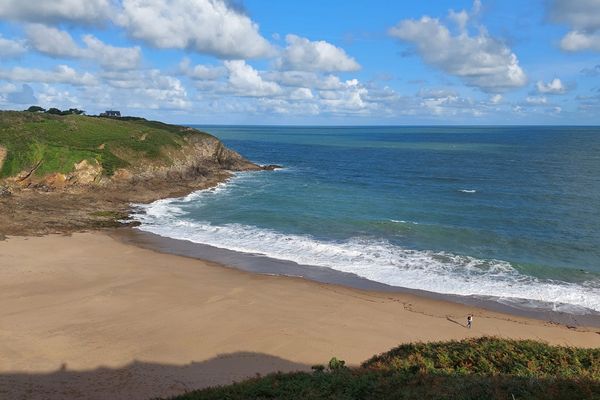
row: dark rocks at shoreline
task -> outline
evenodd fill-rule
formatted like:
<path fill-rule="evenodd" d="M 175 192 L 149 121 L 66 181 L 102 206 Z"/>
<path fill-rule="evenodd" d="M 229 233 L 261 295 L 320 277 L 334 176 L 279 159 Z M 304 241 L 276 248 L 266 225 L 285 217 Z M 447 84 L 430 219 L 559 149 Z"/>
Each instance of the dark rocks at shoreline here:
<path fill-rule="evenodd" d="M 282 169 L 283 167 L 279 165 L 273 164 L 267 164 L 269 165 L 265 165 L 261 166 L 261 169 L 264 170 L 271 171 L 279 169 Z"/>

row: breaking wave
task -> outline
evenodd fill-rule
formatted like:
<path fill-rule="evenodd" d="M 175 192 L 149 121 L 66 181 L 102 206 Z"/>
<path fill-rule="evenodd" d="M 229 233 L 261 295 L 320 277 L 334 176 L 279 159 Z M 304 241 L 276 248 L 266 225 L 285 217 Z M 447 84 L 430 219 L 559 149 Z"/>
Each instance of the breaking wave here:
<path fill-rule="evenodd" d="M 528 302 L 537 307 L 540 301 L 553 310 L 584 314 L 591 310 L 600 311 L 600 280 L 590 280 L 579 284 L 549 279 L 542 279 L 523 274 L 506 261 L 489 259 L 480 259 L 443 252 L 414 250 L 403 248 L 388 241 L 357 237 L 344 241 L 331 241 L 319 240 L 309 235 L 286 234 L 278 231 L 234 223 L 218 225 L 189 218 L 182 207 L 185 203 L 201 201 L 204 196 L 216 196 L 229 189 L 226 183 L 212 189 L 196 192 L 184 198 L 160 200 L 147 205 L 138 205 L 133 218 L 141 223 L 138 229 L 171 238 L 209 245 L 240 252 L 262 255 L 276 259 L 286 260 L 309 266 L 317 266 L 354 274 L 370 280 L 394 286 L 447 294 L 469 296 L 494 297 L 499 301 L 523 305 Z"/>

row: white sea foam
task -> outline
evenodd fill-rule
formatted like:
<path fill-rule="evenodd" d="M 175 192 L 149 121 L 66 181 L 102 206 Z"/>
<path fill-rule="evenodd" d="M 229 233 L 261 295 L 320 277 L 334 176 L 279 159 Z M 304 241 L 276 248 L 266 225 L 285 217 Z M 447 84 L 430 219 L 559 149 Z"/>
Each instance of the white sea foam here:
<path fill-rule="evenodd" d="M 493 296 L 505 302 L 521 302 L 525 300 L 547 303 L 556 310 L 568 310 L 573 313 L 584 313 L 586 308 L 600 312 L 600 281 L 589 281 L 582 285 L 552 280 L 542 280 L 522 274 L 505 261 L 479 259 L 442 252 L 420 251 L 405 249 L 383 240 L 372 240 L 361 238 L 354 238 L 345 242 L 321 241 L 306 235 L 288 235 L 271 230 L 237 224 L 215 225 L 205 222 L 186 220 L 184 212 L 177 202 L 198 201 L 216 191 L 226 191 L 229 184 L 224 184 L 210 191 L 202 191 L 180 199 L 160 200 L 148 205 L 138 205 L 143 211 L 133 216 L 142 223 L 139 229 L 167 237 L 199 243 L 246 253 L 260 254 L 273 258 L 292 261 L 300 264 L 319 266 L 354 274 L 370 280 L 394 286 L 424 290 L 440 293 L 462 295 Z"/>
<path fill-rule="evenodd" d="M 478 190 L 470 189 L 460 189 L 459 191 L 463 193 L 476 193 L 477 191 Z"/>
<path fill-rule="evenodd" d="M 411 224 L 415 225 L 419 225 L 419 223 L 417 222 L 412 221 L 400 220 L 390 219 L 389 221 L 394 223 Z"/>

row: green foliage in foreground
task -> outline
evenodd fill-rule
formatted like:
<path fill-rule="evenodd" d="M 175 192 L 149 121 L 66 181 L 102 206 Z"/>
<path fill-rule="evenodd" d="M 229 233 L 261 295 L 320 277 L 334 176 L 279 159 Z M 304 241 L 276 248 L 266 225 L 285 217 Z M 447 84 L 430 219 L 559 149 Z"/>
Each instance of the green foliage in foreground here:
<path fill-rule="evenodd" d="M 313 368 L 315 372 L 278 373 L 227 386 L 192 392 L 174 399 L 180 400 L 237 399 L 296 399 L 301 400 L 324 399 L 542 399 L 600 399 L 600 349 L 581 349 L 553 346 L 533 341 L 518 341 L 490 338 L 483 338 L 454 342 L 403 345 L 371 359 L 358 368 L 337 368 L 324 371 L 320 368 Z"/>
<path fill-rule="evenodd" d="M 0 172 L 0 178 L 14 176 L 22 171 L 38 167 L 35 171 L 36 177 L 55 172 L 67 173 L 73 171 L 75 163 L 84 160 L 99 162 L 107 175 L 111 175 L 117 168 L 128 166 L 142 159 L 164 161 L 164 147 L 178 148 L 182 146 L 184 136 L 190 133 L 187 128 L 134 118 L 116 119 L 91 117 L 80 115 L 55 115 L 44 113 L 0 111 L 0 146 L 6 147 L 8 154 Z"/>

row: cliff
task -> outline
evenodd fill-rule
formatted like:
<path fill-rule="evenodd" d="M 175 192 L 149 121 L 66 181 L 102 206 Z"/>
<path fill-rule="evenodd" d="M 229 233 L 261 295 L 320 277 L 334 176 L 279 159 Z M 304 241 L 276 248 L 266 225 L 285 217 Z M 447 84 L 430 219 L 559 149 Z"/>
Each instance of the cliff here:
<path fill-rule="evenodd" d="M 119 220 L 126 218 L 131 203 L 149 202 L 160 198 L 184 195 L 192 191 L 209 187 L 228 178 L 232 171 L 260 170 L 264 168 L 247 160 L 233 150 L 226 148 L 215 136 L 190 128 L 136 118 L 102 118 L 77 115 L 58 116 L 40 113 L 0 111 L 0 235 L 37 234 L 72 231 L 120 224 Z"/>
<path fill-rule="evenodd" d="M 120 119 L 89 117 L 78 115 L 61 116 L 27 112 L 0 112 L 0 177 L 7 186 L 18 187 L 44 186 L 55 189 L 76 185 L 107 185 L 132 181 L 165 180 L 191 180 L 217 170 L 248 170 L 260 168 L 224 146 L 217 138 L 194 129 L 141 119 Z"/>

